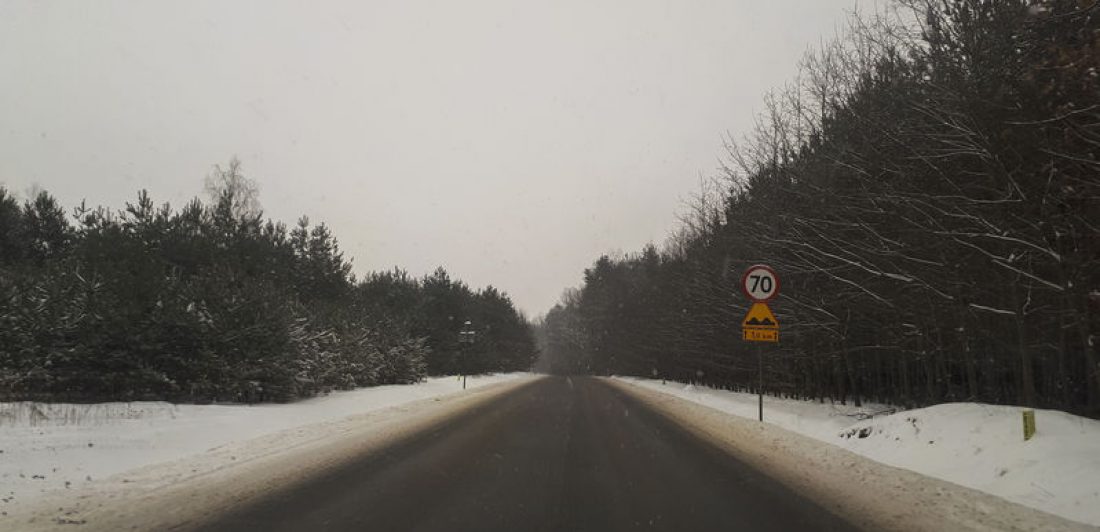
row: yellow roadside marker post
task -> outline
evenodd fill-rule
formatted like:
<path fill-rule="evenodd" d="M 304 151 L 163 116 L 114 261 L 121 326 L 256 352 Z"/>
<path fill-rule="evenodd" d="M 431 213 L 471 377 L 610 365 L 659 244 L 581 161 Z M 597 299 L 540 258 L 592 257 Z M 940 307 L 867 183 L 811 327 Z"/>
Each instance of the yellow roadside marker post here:
<path fill-rule="evenodd" d="M 1030 409 L 1022 411 L 1024 441 L 1028 441 L 1035 435 L 1036 429 L 1036 424 L 1035 411 Z"/>

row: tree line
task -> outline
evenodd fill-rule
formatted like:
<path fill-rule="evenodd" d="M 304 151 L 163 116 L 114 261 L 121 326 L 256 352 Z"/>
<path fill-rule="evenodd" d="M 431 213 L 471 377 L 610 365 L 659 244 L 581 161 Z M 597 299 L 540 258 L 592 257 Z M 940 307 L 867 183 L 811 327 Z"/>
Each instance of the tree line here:
<path fill-rule="evenodd" d="M 1100 416 L 1100 61 L 1100 8 L 1095 0 L 909 0 L 874 18 L 854 18 L 845 35 L 805 56 L 796 79 L 770 95 L 752 133 L 729 142 L 721 177 L 700 192 L 676 233 L 661 247 L 619 257 L 602 257 L 585 271 L 583 287 L 568 292 L 537 326 L 546 368 L 560 372 L 617 373 L 688 380 L 739 390 L 755 390 L 757 359 L 753 347 L 740 339 L 740 323 L 749 305 L 737 288 L 740 272 L 753 263 L 770 263 L 783 278 L 782 294 L 772 305 L 782 326 L 779 345 L 764 347 L 765 392 L 822 401 L 877 401 L 914 407 L 953 400 L 1041 406 Z"/>
<path fill-rule="evenodd" d="M 331 230 L 325 224 L 313 225 L 303 216 L 294 227 L 263 218 L 256 199 L 255 183 L 244 176 L 236 159 L 226 168 L 217 168 L 208 180 L 209 203 L 196 199 L 178 209 L 156 204 L 144 190 L 121 210 L 77 206 L 71 216 L 45 191 L 22 203 L 0 186 L 0 400 L 61 400 L 286 401 L 332 390 L 385 384 L 418 382 L 428 375 L 529 369 L 536 349 L 527 323 L 506 295 L 491 287 L 474 291 L 441 269 L 419 280 L 397 270 L 356 279 Z M 467 320 L 479 335 L 478 342 L 460 349 L 457 334 Z"/>

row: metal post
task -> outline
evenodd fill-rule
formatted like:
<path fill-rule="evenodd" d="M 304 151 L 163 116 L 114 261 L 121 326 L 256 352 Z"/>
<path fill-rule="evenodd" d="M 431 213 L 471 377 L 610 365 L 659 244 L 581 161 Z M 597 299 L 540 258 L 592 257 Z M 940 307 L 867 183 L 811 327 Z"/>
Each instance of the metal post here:
<path fill-rule="evenodd" d="M 459 349 L 460 359 L 459 364 L 462 374 L 463 390 L 466 390 L 466 379 L 469 368 L 469 357 L 468 348 L 472 346 L 474 342 L 474 337 L 475 333 L 472 327 L 470 320 L 466 320 L 459 334 Z"/>
<path fill-rule="evenodd" d="M 758 405 L 759 421 L 763 422 L 763 369 L 762 346 L 757 345 L 759 379 L 758 386 Z"/>

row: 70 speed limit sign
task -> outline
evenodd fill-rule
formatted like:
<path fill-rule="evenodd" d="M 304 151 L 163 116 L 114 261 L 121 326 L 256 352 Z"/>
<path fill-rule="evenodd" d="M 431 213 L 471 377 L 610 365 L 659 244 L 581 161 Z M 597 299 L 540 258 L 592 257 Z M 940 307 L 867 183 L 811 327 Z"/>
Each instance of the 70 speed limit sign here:
<path fill-rule="evenodd" d="M 741 285 L 743 291 L 746 296 L 753 301 L 762 303 L 772 299 L 779 293 L 779 280 L 775 271 L 771 268 L 765 265 L 754 265 L 747 269 L 742 278 Z"/>

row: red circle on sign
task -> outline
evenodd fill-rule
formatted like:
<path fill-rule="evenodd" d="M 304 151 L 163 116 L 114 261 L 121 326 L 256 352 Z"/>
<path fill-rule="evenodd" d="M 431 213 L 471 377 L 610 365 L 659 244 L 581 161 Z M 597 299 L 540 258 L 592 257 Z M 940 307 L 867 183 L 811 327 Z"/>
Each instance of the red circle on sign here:
<path fill-rule="evenodd" d="M 775 271 L 769 266 L 761 264 L 757 264 L 749 267 L 742 276 L 741 281 L 741 289 L 747 298 L 755 302 L 766 302 L 774 298 L 779 293 L 780 285 L 779 277 Z M 751 274 L 759 270 L 763 270 L 769 273 L 771 278 L 774 279 L 774 287 L 766 297 L 760 298 L 754 297 L 749 289 L 748 281 Z"/>

